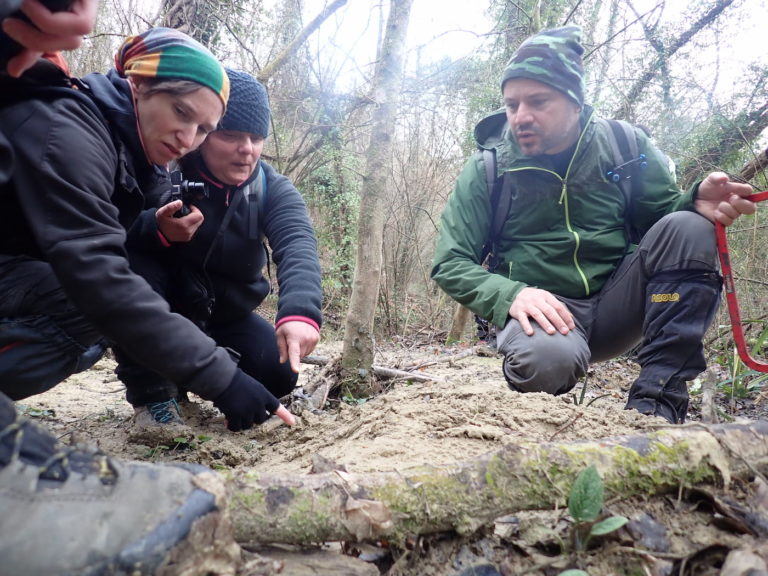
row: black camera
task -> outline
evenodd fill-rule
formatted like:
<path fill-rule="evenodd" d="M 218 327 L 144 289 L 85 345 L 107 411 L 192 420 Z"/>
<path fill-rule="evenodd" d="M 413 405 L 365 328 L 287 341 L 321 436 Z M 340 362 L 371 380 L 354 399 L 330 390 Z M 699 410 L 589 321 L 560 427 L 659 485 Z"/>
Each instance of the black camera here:
<path fill-rule="evenodd" d="M 5 71 L 8 61 L 24 48 L 0 30 L 0 70 Z M 9 17 L 17 18 L 29 22 L 29 19 L 19 10 L 22 0 L 0 0 L 0 20 Z M 70 8 L 72 0 L 40 0 L 42 4 L 52 12 L 60 12 L 68 10 Z"/>
<path fill-rule="evenodd" d="M 170 173 L 172 189 L 169 201 L 182 200 L 182 208 L 173 215 L 178 218 L 188 215 L 190 211 L 188 206 L 200 200 L 208 197 L 208 192 L 205 183 L 186 180 L 184 179 L 181 171 L 176 170 Z"/>

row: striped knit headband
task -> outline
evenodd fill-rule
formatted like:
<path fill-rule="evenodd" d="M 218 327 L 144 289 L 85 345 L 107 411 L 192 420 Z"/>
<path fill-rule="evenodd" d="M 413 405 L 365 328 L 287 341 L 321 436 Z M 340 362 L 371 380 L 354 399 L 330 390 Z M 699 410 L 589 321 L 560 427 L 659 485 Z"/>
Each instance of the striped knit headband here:
<path fill-rule="evenodd" d="M 229 80 L 223 67 L 208 49 L 187 35 L 175 29 L 157 27 L 137 36 L 130 37 L 121 46 L 115 55 L 115 66 L 118 73 L 124 77 L 136 76 L 140 77 L 169 78 L 193 81 L 214 91 L 220 98 L 225 108 L 229 95 Z"/>

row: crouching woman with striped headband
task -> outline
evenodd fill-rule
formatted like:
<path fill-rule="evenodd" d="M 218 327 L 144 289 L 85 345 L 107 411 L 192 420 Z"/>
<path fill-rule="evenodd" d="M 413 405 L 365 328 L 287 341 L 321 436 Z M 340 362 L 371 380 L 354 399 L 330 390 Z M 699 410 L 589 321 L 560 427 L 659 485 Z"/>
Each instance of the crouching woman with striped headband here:
<path fill-rule="evenodd" d="M 206 48 L 177 30 L 157 28 L 126 40 L 115 55 L 115 68 L 106 74 L 91 74 L 78 81 L 69 78 L 43 59 L 19 79 L 3 79 L 14 93 L 26 95 L 0 111 L 0 129 L 14 145 L 15 166 L 11 181 L 0 187 L 0 355 L 0 391 L 16 400 L 46 391 L 74 373 L 89 368 L 102 354 L 106 345 L 116 345 L 132 359 L 218 405 L 235 429 L 248 428 L 276 412 L 291 423 L 292 417 L 262 385 L 238 369 L 232 356 L 182 316 L 171 313 L 166 303 L 130 266 L 125 250 L 126 230 L 146 206 L 145 199 L 170 186 L 167 164 L 199 146 L 209 132 L 214 130 L 225 112 L 230 83 L 222 66 Z M 240 403 L 216 403 L 235 387 Z"/>

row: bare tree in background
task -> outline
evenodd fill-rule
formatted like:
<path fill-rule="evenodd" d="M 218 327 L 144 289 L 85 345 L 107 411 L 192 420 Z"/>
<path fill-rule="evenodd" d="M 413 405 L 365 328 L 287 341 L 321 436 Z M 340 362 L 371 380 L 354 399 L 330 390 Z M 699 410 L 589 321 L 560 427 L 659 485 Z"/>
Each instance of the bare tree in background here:
<path fill-rule="evenodd" d="M 614 118 L 632 120 L 632 111 L 642 94 L 646 91 L 653 81 L 662 78 L 662 85 L 669 83 L 663 79 L 668 72 L 669 61 L 676 53 L 684 47 L 701 31 L 714 23 L 724 10 L 733 4 L 736 0 L 719 0 L 710 9 L 691 22 L 689 26 L 678 36 L 667 42 L 663 42 L 655 32 L 655 28 L 644 24 L 644 30 L 646 37 L 654 52 L 654 58 L 643 57 L 647 63 L 646 67 L 626 93 L 623 104 L 612 114 Z M 668 90 L 668 85 L 665 89 L 665 97 Z"/>
<path fill-rule="evenodd" d="M 372 93 L 377 109 L 374 116 L 370 140 L 365 154 L 366 162 L 364 173 L 358 233 L 358 244 L 353 289 L 345 325 L 342 357 L 343 377 L 347 390 L 354 395 L 364 395 L 371 392 L 372 370 L 374 351 L 373 327 L 382 269 L 382 245 L 385 207 L 384 200 L 391 170 L 395 122 L 403 76 L 405 44 L 413 0 L 392 0 L 381 52 L 374 73 Z"/>
<path fill-rule="evenodd" d="M 164 14 L 162 25 L 166 27 L 177 29 L 191 36 L 206 46 L 211 46 L 217 36 L 222 23 L 225 12 L 235 8 L 237 2 L 230 2 L 226 0 L 163 0 L 162 6 Z"/>

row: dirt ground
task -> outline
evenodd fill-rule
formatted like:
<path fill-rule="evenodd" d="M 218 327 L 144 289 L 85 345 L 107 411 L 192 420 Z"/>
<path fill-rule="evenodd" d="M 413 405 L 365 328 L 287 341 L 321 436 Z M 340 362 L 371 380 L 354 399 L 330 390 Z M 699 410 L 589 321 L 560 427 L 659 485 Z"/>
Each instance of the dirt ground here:
<path fill-rule="evenodd" d="M 566 442 L 640 434 L 666 426 L 666 421 L 623 409 L 627 391 L 639 368 L 630 360 L 621 359 L 592 366 L 583 392 L 581 383 L 572 393 L 560 397 L 510 392 L 501 375 L 499 357 L 485 347 L 396 347 L 379 352 L 374 364 L 434 379 L 422 382 L 404 378 L 383 381 L 384 391 L 367 401 L 344 402 L 334 390 L 324 393 L 329 377 L 327 368 L 304 363 L 297 391 L 283 402 L 297 415 L 297 425 L 291 429 L 274 418 L 254 430 L 234 434 L 227 431 L 222 417 L 210 404 L 196 397 L 186 416 L 192 435 L 166 443 L 130 441 L 132 408 L 125 402 L 123 389 L 113 372 L 114 364 L 109 358 L 44 394 L 25 401 L 19 406 L 27 415 L 49 427 L 64 441 L 96 442 L 105 452 L 122 458 L 158 461 L 193 461 L 221 470 L 246 467 L 277 475 L 305 475 L 320 461 L 358 473 L 399 470 L 423 464 L 447 464 L 470 459 L 508 444 L 524 442 Z M 734 576 L 768 574 L 768 489 L 759 473 L 754 482 L 733 483 L 726 491 L 709 485 L 671 495 L 607 500 L 606 512 L 627 517 L 631 523 L 608 537 L 596 538 L 588 551 L 576 554 L 567 542 L 573 524 L 566 510 L 536 510 L 501 518 L 469 539 L 447 534 L 419 538 L 403 547 L 330 543 L 305 549 L 281 546 L 250 550 L 271 559 L 269 570 L 276 574 L 464 575 L 561 574 L 566 568 L 580 568 L 593 576 L 699 574 Z M 715 403 L 722 421 L 741 418 L 768 419 L 768 398 L 727 399 L 720 394 Z M 340 353 L 340 343 L 321 344 L 314 357 L 329 359 Z M 693 395 L 688 421 L 700 420 L 701 395 Z M 748 511 L 752 520 L 735 522 L 723 509 Z M 246 568 L 239 575 L 266 573 Z M 729 501 L 731 508 L 715 505 Z"/>

